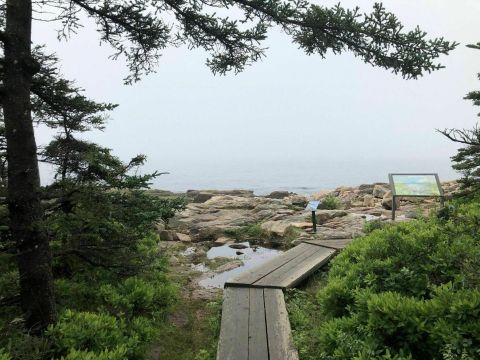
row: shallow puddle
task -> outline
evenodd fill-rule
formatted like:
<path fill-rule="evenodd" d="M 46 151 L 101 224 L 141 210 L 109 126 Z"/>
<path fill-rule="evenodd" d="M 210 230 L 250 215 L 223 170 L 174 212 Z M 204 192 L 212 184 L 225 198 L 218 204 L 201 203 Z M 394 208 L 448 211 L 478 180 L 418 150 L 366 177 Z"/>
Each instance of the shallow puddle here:
<path fill-rule="evenodd" d="M 213 259 L 219 257 L 226 257 L 237 260 L 242 260 L 244 265 L 231 270 L 216 274 L 208 278 L 202 280 L 198 283 L 203 287 L 208 288 L 223 288 L 226 281 L 231 278 L 239 275 L 245 271 L 261 264 L 282 253 L 284 251 L 255 246 L 251 248 L 249 242 L 243 243 L 247 247 L 243 249 L 234 249 L 226 245 L 211 248 L 207 253 L 207 259 Z M 237 252 L 242 252 L 243 254 L 237 256 Z"/>

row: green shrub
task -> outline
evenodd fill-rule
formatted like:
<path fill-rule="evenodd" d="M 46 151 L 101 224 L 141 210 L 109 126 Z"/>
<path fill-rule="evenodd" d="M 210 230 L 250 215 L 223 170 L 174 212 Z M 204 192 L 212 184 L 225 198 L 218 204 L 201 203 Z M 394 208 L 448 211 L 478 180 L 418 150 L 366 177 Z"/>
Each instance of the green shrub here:
<path fill-rule="evenodd" d="M 339 201 L 338 198 L 331 194 L 329 194 L 323 198 L 320 203 L 319 208 L 323 209 L 327 209 L 332 210 L 337 209 L 339 205 Z"/>
<path fill-rule="evenodd" d="M 56 324 L 48 328 L 47 335 L 51 340 L 58 354 L 66 354 L 73 349 L 84 350 L 99 352 L 106 350 L 115 350 L 118 346 L 128 344 L 132 347 L 132 340 L 125 335 L 126 327 L 125 322 L 109 315 L 86 312 L 78 312 L 67 310 L 60 315 Z"/>
<path fill-rule="evenodd" d="M 247 230 L 246 232 L 249 238 L 260 238 L 264 237 L 265 233 L 263 229 L 261 228 L 261 224 L 257 223 L 247 226 Z"/>
<path fill-rule="evenodd" d="M 480 359 L 480 288 L 480 203 L 458 204 L 439 220 L 434 218 L 389 226 L 372 232 L 367 236 L 355 239 L 347 248 L 332 261 L 327 284 L 317 295 L 325 320 L 318 332 L 319 345 L 316 349 L 320 359 L 440 359 Z"/>
<path fill-rule="evenodd" d="M 211 341 L 209 347 L 202 349 L 195 354 L 195 360 L 216 360 L 217 347 L 218 343 L 218 338 L 220 333 L 222 301 L 219 299 L 208 303 L 207 308 L 210 315 L 208 318 L 208 331 L 211 337 Z"/>
<path fill-rule="evenodd" d="M 174 303 L 175 297 L 175 289 L 165 280 L 157 279 L 157 281 L 149 281 L 136 277 L 130 277 L 117 286 L 108 284 L 100 287 L 99 293 L 110 313 L 119 316 L 123 316 L 127 319 L 142 315 L 155 314 L 163 312 Z"/>
<path fill-rule="evenodd" d="M 124 359 L 144 359 L 146 355 L 145 345 L 151 342 L 157 335 L 157 331 L 151 319 L 143 317 L 136 317 L 126 321 L 104 313 L 78 312 L 67 310 L 63 312 L 55 325 L 49 327 L 46 335 L 50 340 L 53 345 L 55 353 L 59 356 L 71 356 L 72 351 L 76 350 L 80 351 L 79 355 L 74 356 L 86 356 L 87 360 L 90 353 L 100 354 L 105 350 L 104 359 L 116 359 L 117 354 L 125 353 Z"/>
<path fill-rule="evenodd" d="M 378 230 L 383 228 L 388 224 L 383 221 L 379 219 L 375 219 L 375 220 L 366 221 L 363 226 L 363 231 L 365 234 L 369 234 L 375 230 Z"/>
<path fill-rule="evenodd" d="M 11 356 L 3 349 L 0 348 L 0 360 L 11 360 Z"/>
<path fill-rule="evenodd" d="M 10 328 L 5 328 L 6 331 L 4 337 L 2 335 L 2 345 L 9 356 L 14 360 L 43 360 L 51 357 L 49 356 L 51 344 L 46 338 L 39 336 L 35 336 L 25 332 L 22 326 L 22 322 L 15 323 L 15 319 L 14 321 L 15 325 L 10 324 Z"/>
<path fill-rule="evenodd" d="M 126 356 L 127 351 L 125 346 L 119 346 L 114 350 L 105 350 L 99 353 L 88 351 L 81 351 L 73 349 L 64 357 L 62 355 L 61 360 L 124 360 Z"/>
<path fill-rule="evenodd" d="M 12 270 L 0 274 L 0 297 L 4 297 L 7 298 L 19 294 L 19 278 L 18 271 Z"/>

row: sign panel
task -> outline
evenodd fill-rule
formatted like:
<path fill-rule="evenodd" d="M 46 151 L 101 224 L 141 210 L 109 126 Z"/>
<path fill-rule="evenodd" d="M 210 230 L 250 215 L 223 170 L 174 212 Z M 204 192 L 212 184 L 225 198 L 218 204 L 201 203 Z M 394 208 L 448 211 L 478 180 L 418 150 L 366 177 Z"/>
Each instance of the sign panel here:
<path fill-rule="evenodd" d="M 305 210 L 310 211 L 315 211 L 318 207 L 320 203 L 320 201 L 316 201 L 312 200 L 314 201 L 309 201 L 309 202 Z"/>
<path fill-rule="evenodd" d="M 443 195 L 441 190 L 437 174 L 391 174 L 390 176 L 393 193 L 396 196 L 441 196 Z"/>

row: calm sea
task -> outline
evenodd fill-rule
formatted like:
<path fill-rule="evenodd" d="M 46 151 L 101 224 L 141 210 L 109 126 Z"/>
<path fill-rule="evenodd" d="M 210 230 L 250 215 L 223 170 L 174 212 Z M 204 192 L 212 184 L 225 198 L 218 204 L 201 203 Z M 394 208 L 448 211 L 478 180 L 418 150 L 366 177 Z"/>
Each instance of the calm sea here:
<path fill-rule="evenodd" d="M 411 159 L 336 161 L 326 160 L 309 161 L 305 160 L 282 160 L 278 159 L 270 161 L 263 160 L 241 161 L 204 161 L 200 162 L 188 161 L 177 161 L 171 164 L 165 164 L 159 169 L 171 173 L 160 177 L 153 183 L 154 188 L 179 192 L 183 192 L 190 189 L 209 189 L 220 190 L 243 189 L 253 190 L 257 195 L 263 195 L 275 190 L 285 190 L 302 194 L 309 194 L 324 190 L 333 189 L 341 185 L 354 186 L 365 183 L 382 182 L 388 182 L 388 173 L 438 173 L 441 181 L 452 180 L 460 177 L 451 167 L 450 159 L 429 159 L 415 160 Z"/>

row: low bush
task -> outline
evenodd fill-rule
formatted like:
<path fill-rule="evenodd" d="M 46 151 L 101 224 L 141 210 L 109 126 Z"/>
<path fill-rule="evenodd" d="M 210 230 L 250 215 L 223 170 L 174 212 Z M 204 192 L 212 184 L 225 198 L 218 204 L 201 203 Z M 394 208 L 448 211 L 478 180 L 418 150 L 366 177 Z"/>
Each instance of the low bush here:
<path fill-rule="evenodd" d="M 101 297 L 104 301 L 109 313 L 124 317 L 128 320 L 134 317 L 142 315 L 159 313 L 159 311 L 164 312 L 169 306 L 173 304 L 175 290 L 166 280 L 159 277 L 153 281 L 149 281 L 136 277 L 130 277 L 117 286 L 108 284 L 101 286 L 99 292 Z"/>
<path fill-rule="evenodd" d="M 11 360 L 11 356 L 4 350 L 0 348 L 0 360 Z"/>
<path fill-rule="evenodd" d="M 318 292 L 318 299 L 325 321 L 317 330 L 319 359 L 480 359 L 480 237 L 480 204 L 475 202 L 467 204 L 457 204 L 439 219 L 434 218 L 389 226 L 372 232 L 367 236 L 356 239 L 339 255 L 332 262 L 326 286 Z"/>
<path fill-rule="evenodd" d="M 339 205 L 339 201 L 338 198 L 331 194 L 329 194 L 323 198 L 320 203 L 319 208 L 321 209 L 325 209 L 332 210 L 337 209 Z"/>
<path fill-rule="evenodd" d="M 129 359 L 145 359 L 145 353 L 144 345 L 154 337 L 155 331 L 150 321 L 144 318 L 136 318 L 128 322 L 110 315 L 102 313 L 78 312 L 67 310 L 60 315 L 56 324 L 50 327 L 46 334 L 52 343 L 57 356 L 66 356 L 67 359 L 74 358 L 83 359 L 83 355 L 87 360 L 90 353 L 102 356 L 106 359 L 115 359 L 122 356 Z M 78 350 L 85 353 L 74 352 Z"/>
<path fill-rule="evenodd" d="M 72 349 L 65 357 L 61 357 L 61 360 L 124 360 L 127 355 L 127 351 L 124 346 L 120 346 L 114 350 L 106 350 L 99 352 L 101 353 L 97 353 L 90 351 L 83 351 Z"/>
<path fill-rule="evenodd" d="M 384 228 L 384 227 L 388 224 L 383 221 L 379 219 L 375 219 L 375 220 L 366 221 L 363 226 L 363 231 L 365 234 L 369 234 L 374 231 L 377 230 Z"/>

